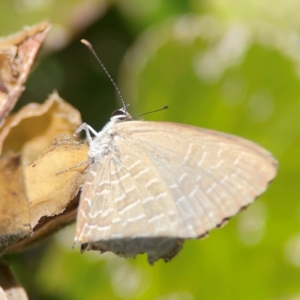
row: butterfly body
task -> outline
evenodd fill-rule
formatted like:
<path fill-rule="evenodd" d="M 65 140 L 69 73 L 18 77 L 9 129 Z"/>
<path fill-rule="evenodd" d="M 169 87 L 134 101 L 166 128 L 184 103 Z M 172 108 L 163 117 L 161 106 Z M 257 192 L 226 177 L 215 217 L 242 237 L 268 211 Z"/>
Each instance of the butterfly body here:
<path fill-rule="evenodd" d="M 108 251 L 127 257 L 133 257 L 141 253 L 147 253 L 149 262 L 152 263 L 162 257 L 166 262 L 179 252 L 185 239 L 198 238 L 204 236 L 212 229 L 221 225 L 229 218 L 248 205 L 267 188 L 268 184 L 276 174 L 277 162 L 270 153 L 254 143 L 228 134 L 181 124 L 161 122 L 134 121 L 124 108 L 113 115 L 110 122 L 98 133 L 85 124 L 78 131 L 83 130 L 87 131 L 87 139 L 90 145 L 89 158 L 91 162 L 83 188 L 78 212 L 75 242 L 82 243 L 82 249 Z M 89 131 L 95 135 L 95 139 L 91 138 Z"/>

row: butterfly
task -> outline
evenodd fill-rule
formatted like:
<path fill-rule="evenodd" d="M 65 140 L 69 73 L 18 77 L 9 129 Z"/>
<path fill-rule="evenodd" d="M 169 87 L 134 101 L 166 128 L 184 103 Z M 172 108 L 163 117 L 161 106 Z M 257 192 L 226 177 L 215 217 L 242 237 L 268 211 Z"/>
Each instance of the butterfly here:
<path fill-rule="evenodd" d="M 239 137 L 211 130 L 176 123 L 141 121 L 134 120 L 124 106 L 120 109 L 114 112 L 110 120 L 99 133 L 84 122 L 75 133 L 85 130 L 89 149 L 89 165 L 82 190 L 77 219 L 75 243 L 81 243 L 81 250 L 98 250 L 102 253 L 109 251 L 124 257 L 133 257 L 142 253 L 147 253 L 149 263 L 152 264 L 159 259 L 169 261 L 180 251 L 185 240 L 201 238 L 207 235 L 210 230 L 221 226 L 231 217 L 246 207 L 265 191 L 270 181 L 276 176 L 277 162 L 271 153 L 254 143 Z"/>
<path fill-rule="evenodd" d="M 219 227 L 232 216 L 248 205 L 266 190 L 268 183 L 276 176 L 277 162 L 269 152 L 254 143 L 232 135 L 181 124 L 162 122 L 134 121 L 124 108 L 114 112 L 109 123 L 98 133 L 84 123 L 79 130 L 85 129 L 90 147 L 89 154 L 90 164 L 82 191 L 78 212 L 75 242 L 80 242 L 83 250 L 99 250 L 103 252 L 110 251 L 125 257 L 133 257 L 140 253 L 147 253 L 150 264 L 161 258 L 167 261 L 180 251 L 184 240 L 202 237 L 215 227 Z M 89 132 L 96 136 L 93 140 Z"/>

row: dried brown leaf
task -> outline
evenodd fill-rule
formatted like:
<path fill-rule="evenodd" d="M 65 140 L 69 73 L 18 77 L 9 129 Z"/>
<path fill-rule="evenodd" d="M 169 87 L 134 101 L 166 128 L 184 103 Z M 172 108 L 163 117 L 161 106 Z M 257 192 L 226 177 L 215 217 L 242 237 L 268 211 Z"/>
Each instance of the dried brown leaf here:
<path fill-rule="evenodd" d="M 8 248 L 5 252 L 11 252 L 18 251 L 34 243 L 56 231 L 62 227 L 74 221 L 75 221 L 78 203 L 78 192 L 84 181 L 84 170 L 87 166 L 87 163 L 77 167 L 74 167 L 87 160 L 88 145 L 84 143 L 69 139 L 64 135 L 59 135 L 53 142 L 41 155 L 41 156 L 24 169 L 24 174 L 26 181 L 26 187 L 30 210 L 31 220 L 31 226 L 34 232 L 33 236 L 24 239 Z M 73 168 L 65 172 L 64 171 L 70 168 Z M 60 172 L 64 173 L 58 174 Z"/>
<path fill-rule="evenodd" d="M 33 229 L 33 234 L 20 239 L 21 235 L 3 243 L 4 253 L 21 250 L 69 223 L 75 220 L 78 203 L 78 192 L 83 182 L 83 171 L 86 165 L 74 168 L 65 173 L 57 174 L 62 171 L 75 166 L 87 159 L 87 145 L 71 139 L 67 139 L 66 135 L 71 136 L 81 123 L 80 113 L 70 105 L 60 98 L 55 91 L 44 104 L 32 103 L 24 107 L 17 113 L 6 117 L 16 102 L 23 89 L 23 86 L 35 56 L 50 27 L 47 22 L 28 29 L 22 33 L 0 40 L 0 121 L 2 121 L 0 129 L 0 153 L 6 154 L 12 152 L 21 154 L 27 198 L 27 217 L 29 208 L 30 216 L 26 224 Z M 16 216 L 24 217 L 18 210 L 17 204 L 10 201 L 12 210 L 10 219 L 16 223 L 17 229 L 23 224 Z M 23 180 L 21 167 L 19 167 L 20 171 L 10 181 L 11 189 L 18 189 L 19 180 Z M 6 163 L 0 171 L 4 177 L 14 167 L 13 160 L 5 160 Z M 7 237 L 7 220 L 0 216 L 0 228 Z M 0 208 L 4 212 L 8 209 L 5 202 Z M 57 135 L 62 133 L 67 134 L 54 139 Z"/>
<path fill-rule="evenodd" d="M 42 218 L 34 229 L 34 233 L 32 236 L 28 236 L 22 239 L 5 249 L 4 253 L 8 253 L 19 252 L 29 247 L 33 246 L 45 238 L 56 232 L 62 228 L 74 222 L 76 218 L 79 199 L 79 195 L 77 195 L 67 206 L 63 213 L 55 216 Z"/>
<path fill-rule="evenodd" d="M 2 262 L 0 262 L 0 300 L 28 300 L 28 298 L 26 293 L 23 287 L 19 284 L 17 280 L 12 273 L 7 265 Z"/>
<path fill-rule="evenodd" d="M 57 175 L 61 171 L 73 167 L 87 159 L 88 146 L 73 139 L 68 139 L 67 136 L 71 136 L 81 123 L 80 113 L 74 108 L 59 97 L 55 91 L 44 104 L 30 104 L 23 108 L 16 114 L 7 118 L 0 132 L 0 140 L 3 139 L 3 152 L 12 151 L 22 153 L 22 159 L 24 167 L 24 172 L 31 219 L 30 223 L 34 233 L 33 236 L 23 239 L 12 245 L 5 252 L 19 251 L 64 226 L 75 220 L 78 203 L 78 198 L 76 196 L 83 182 L 83 171 L 87 165 L 72 169 L 67 172 Z M 66 133 L 54 139 L 51 145 L 48 146 L 56 135 L 60 133 Z"/>
<path fill-rule="evenodd" d="M 26 28 L 22 31 L 4 38 L 0 38 L 0 127 L 1 127 L 6 117 L 15 105 L 21 94 L 24 89 L 23 85 L 26 80 L 33 63 L 36 55 L 42 43 L 50 30 L 51 26 L 47 21 L 34 26 Z"/>
<path fill-rule="evenodd" d="M 71 136 L 81 123 L 80 113 L 72 106 L 59 97 L 56 91 L 49 96 L 49 98 L 42 104 L 32 103 L 22 108 L 19 112 L 8 117 L 0 130 L 0 153 L 2 148 L 4 154 L 8 151 L 13 151 L 16 153 L 22 153 L 22 161 L 25 166 L 38 157 L 42 151 L 46 148 L 59 133 L 65 133 Z"/>
<path fill-rule="evenodd" d="M 42 217 L 49 216 L 53 216 L 59 214 L 64 211 L 69 202 L 74 198 L 83 182 L 83 173 L 87 165 L 82 165 L 60 174 L 58 173 L 75 166 L 87 159 L 88 146 L 84 143 L 80 143 L 73 141 L 66 140 L 66 136 L 61 136 L 48 147 L 38 159 L 25 168 L 24 172 L 26 180 L 27 193 L 30 205 L 31 217 L 31 226 L 34 228 Z"/>
<path fill-rule="evenodd" d="M 25 191 L 25 187 L 22 167 L 20 157 L 19 155 L 8 155 L 0 159 L 0 253 L 7 247 L 19 239 L 31 233 L 29 207 Z"/>

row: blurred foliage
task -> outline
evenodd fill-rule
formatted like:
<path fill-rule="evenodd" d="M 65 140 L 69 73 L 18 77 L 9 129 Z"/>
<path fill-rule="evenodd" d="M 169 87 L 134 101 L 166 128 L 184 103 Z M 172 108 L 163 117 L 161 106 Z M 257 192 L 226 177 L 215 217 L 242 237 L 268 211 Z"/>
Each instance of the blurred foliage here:
<path fill-rule="evenodd" d="M 95 253 L 80 255 L 78 249 L 71 250 L 74 233 L 74 227 L 66 228 L 51 240 L 28 252 L 6 258 L 11 264 L 32 299 L 153 299 L 158 300 L 227 299 L 270 299 L 291 300 L 300 298 L 300 192 L 299 188 L 300 170 L 300 77 L 299 1 L 201 0 L 149 1 L 118 0 L 106 3 L 107 11 L 98 12 L 99 19 L 85 20 L 89 26 L 77 31 L 74 25 L 72 38 L 60 44 L 69 44 L 59 51 L 47 50 L 31 75 L 19 106 L 27 102 L 41 101 L 56 88 L 61 96 L 81 111 L 83 120 L 98 130 L 109 120 L 110 112 L 121 106 L 112 85 L 88 50 L 79 41 L 82 37 L 92 42 L 96 51 L 119 86 L 134 116 L 169 104 L 169 110 L 145 116 L 146 120 L 165 120 L 196 125 L 236 134 L 260 143 L 276 156 L 280 164 L 278 175 L 266 193 L 245 211 L 230 221 L 223 229 L 213 231 L 207 240 L 186 242 L 183 251 L 170 263 L 159 262 L 153 267 L 149 267 L 144 256 L 131 260 Z M 0 3 L 0 26 L 2 36 L 46 17 L 62 28 L 80 1 L 26 0 L 5 0 Z M 43 11 L 36 10 L 34 14 L 28 9 L 43 4 Z"/>

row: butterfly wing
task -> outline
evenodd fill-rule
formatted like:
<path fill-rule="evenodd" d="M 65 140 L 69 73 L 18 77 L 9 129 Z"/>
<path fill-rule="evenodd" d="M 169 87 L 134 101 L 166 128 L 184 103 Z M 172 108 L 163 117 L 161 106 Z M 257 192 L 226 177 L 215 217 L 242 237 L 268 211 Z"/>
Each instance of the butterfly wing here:
<path fill-rule="evenodd" d="M 277 162 L 270 153 L 254 143 L 231 135 L 190 126 L 172 123 L 132 121 L 116 124 L 114 128 L 114 137 L 108 154 L 99 163 L 91 165 L 89 172 L 94 181 L 90 184 L 86 181 L 82 195 L 78 218 L 78 240 L 82 243 L 91 243 L 89 248 L 112 251 L 127 256 L 133 256 L 147 251 L 150 263 L 162 257 L 167 261 L 180 250 L 182 240 L 189 238 L 196 238 L 204 235 L 210 230 L 218 226 L 249 204 L 266 189 L 268 184 L 276 175 Z M 98 192 L 91 201 L 91 207 L 83 207 L 86 195 L 91 195 L 90 188 L 96 187 Z M 84 213 L 89 215 L 83 219 Z M 92 172 L 98 175 L 93 177 Z M 95 213 L 97 217 L 91 218 Z M 105 182 L 105 188 L 101 185 Z"/>
<path fill-rule="evenodd" d="M 147 156 L 142 157 L 138 147 L 133 145 L 129 147 L 120 143 L 113 145 L 109 154 L 90 166 L 83 189 L 78 211 L 75 243 L 79 242 L 89 250 L 111 251 L 117 254 L 127 257 L 133 257 L 140 253 L 147 253 L 150 264 L 162 257 L 167 261 L 181 249 L 182 241 L 177 235 L 179 218 L 178 218 L 176 205 L 172 200 L 172 195 L 168 192 L 168 186 L 160 176 L 156 168 Z M 118 151 L 122 148 L 122 154 Z"/>

